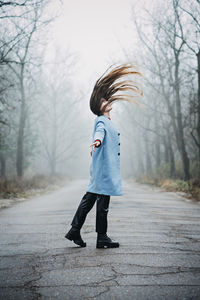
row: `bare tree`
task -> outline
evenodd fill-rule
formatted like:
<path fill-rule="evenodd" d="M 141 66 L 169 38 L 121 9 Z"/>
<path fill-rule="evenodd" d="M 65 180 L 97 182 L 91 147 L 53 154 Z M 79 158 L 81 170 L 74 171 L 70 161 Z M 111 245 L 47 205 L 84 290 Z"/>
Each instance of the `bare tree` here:
<path fill-rule="evenodd" d="M 27 4 L 28 0 L 24 1 L 0 1 L 0 8 L 7 6 L 25 6 Z"/>
<path fill-rule="evenodd" d="M 7 3 L 7 5 L 19 6 L 23 6 L 23 14 L 20 10 L 19 16 L 11 18 L 13 17 L 7 13 L 6 20 L 9 20 L 11 26 L 12 26 L 14 34 L 5 41 L 6 33 L 6 29 L 1 41 L 1 64 L 7 66 L 15 76 L 15 84 L 18 88 L 20 97 L 20 106 L 17 139 L 17 159 L 16 163 L 17 173 L 18 177 L 23 177 L 24 161 L 24 132 L 28 115 L 27 94 L 27 87 L 28 79 L 31 75 L 31 66 L 37 67 L 35 58 L 31 52 L 36 43 L 34 40 L 34 35 L 52 20 L 52 18 L 44 19 L 42 17 L 43 10 L 47 2 L 42 0 L 40 1 L 29 1 L 17 2 Z"/>
<path fill-rule="evenodd" d="M 48 66 L 48 80 L 42 75 L 40 79 L 41 84 L 40 107 L 37 120 L 37 126 L 41 143 L 41 149 L 42 153 L 46 159 L 51 173 L 52 175 L 56 175 L 61 166 L 67 165 L 68 160 L 77 156 L 75 149 L 80 146 L 77 145 L 87 137 L 79 130 L 78 126 L 83 127 L 83 125 L 80 126 L 81 118 L 77 118 L 81 96 L 77 96 L 77 91 L 75 92 L 73 88 L 70 71 L 75 63 L 74 54 L 67 53 L 63 59 L 62 54 L 58 51 L 56 51 L 56 56 L 51 66 Z"/>
<path fill-rule="evenodd" d="M 180 84 L 181 82 L 180 68 L 181 62 L 180 57 L 183 53 L 184 41 L 180 40 L 178 34 L 180 31 L 180 25 L 177 19 L 174 11 L 175 9 L 173 5 L 169 14 L 166 13 L 165 18 L 161 20 L 158 16 L 151 16 L 151 23 L 153 27 L 153 32 L 154 38 L 153 42 L 144 34 L 135 17 L 134 19 L 138 34 L 142 42 L 146 47 L 151 55 L 151 64 L 149 64 L 149 69 L 155 78 L 159 81 L 158 90 L 158 95 L 164 97 L 165 103 L 170 117 L 176 139 L 176 143 L 182 160 L 185 180 L 190 179 L 190 170 L 189 159 L 186 147 L 186 140 L 184 136 L 183 111 L 181 98 L 180 94 L 181 88 Z M 154 90 L 156 87 L 154 79 L 153 82 Z"/>
<path fill-rule="evenodd" d="M 194 111 L 197 115 L 197 122 L 193 124 L 192 131 L 191 129 L 191 134 L 193 138 L 195 143 L 199 150 L 199 173 L 200 171 L 200 41 L 200 18 L 199 20 L 200 12 L 200 4 L 198 0 L 194 0 L 189 3 L 187 1 L 173 0 L 174 11 L 180 28 L 180 30 L 177 34 L 182 41 L 187 47 L 191 53 L 195 55 L 197 62 L 197 86 L 198 84 L 197 93 L 197 100 L 195 103 L 195 109 Z M 190 20 L 189 24 L 189 28 L 184 26 L 186 17 Z"/>

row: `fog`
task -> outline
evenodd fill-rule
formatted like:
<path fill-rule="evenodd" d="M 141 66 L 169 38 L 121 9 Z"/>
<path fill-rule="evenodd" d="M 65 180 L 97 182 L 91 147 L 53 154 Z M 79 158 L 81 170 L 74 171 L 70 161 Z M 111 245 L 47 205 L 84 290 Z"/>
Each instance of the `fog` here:
<path fill-rule="evenodd" d="M 132 62 L 145 77 L 132 78 L 142 86 L 144 96 L 136 100 L 143 104 L 143 109 L 133 103 L 123 102 L 114 103 L 110 115 L 111 119 L 120 133 L 121 174 L 123 178 L 133 178 L 150 175 L 164 176 L 186 179 L 200 176 L 200 38 L 200 6 L 198 0 L 185 1 L 181 0 L 153 1 L 117 0 L 95 0 L 51 1 L 39 0 L 22 1 L 18 0 L 8 4 L 0 4 L 1 14 L 0 74 L 1 78 L 0 89 L 0 148 L 1 178 L 8 178 L 13 176 L 28 177 L 39 174 L 59 174 L 75 178 L 89 178 L 90 154 L 95 116 L 89 109 L 89 100 L 96 80 L 113 64 Z"/>

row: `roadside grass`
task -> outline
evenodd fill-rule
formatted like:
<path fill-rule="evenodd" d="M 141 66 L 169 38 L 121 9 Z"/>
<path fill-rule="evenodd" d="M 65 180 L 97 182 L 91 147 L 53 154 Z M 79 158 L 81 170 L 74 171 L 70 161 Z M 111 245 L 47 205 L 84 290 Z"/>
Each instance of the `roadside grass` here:
<path fill-rule="evenodd" d="M 0 180 L 0 199 L 26 198 L 35 195 L 39 193 L 44 193 L 48 191 L 53 190 L 60 186 L 64 185 L 68 179 L 68 178 L 62 176 L 62 177 L 58 175 L 54 176 L 36 175 L 31 178 L 26 178 L 20 179 L 16 177 L 11 179 L 5 180 Z"/>
<path fill-rule="evenodd" d="M 156 176 L 152 174 L 150 175 L 143 175 L 137 176 L 136 181 L 136 182 L 141 183 L 154 185 L 164 189 L 165 191 L 176 192 L 181 192 L 186 194 L 183 196 L 194 201 L 200 201 L 200 178 L 193 178 L 187 181 L 181 179 L 177 179 L 165 178 L 162 176 Z"/>

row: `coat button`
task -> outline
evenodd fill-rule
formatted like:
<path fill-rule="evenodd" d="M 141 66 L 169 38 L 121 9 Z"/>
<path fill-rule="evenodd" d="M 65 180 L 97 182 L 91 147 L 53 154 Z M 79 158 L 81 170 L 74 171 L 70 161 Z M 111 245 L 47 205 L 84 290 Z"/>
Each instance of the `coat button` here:
<path fill-rule="evenodd" d="M 117 134 L 120 135 L 120 133 Z"/>
<path fill-rule="evenodd" d="M 120 153 L 117 154 L 120 155 Z"/>
<path fill-rule="evenodd" d="M 120 145 L 120 143 L 117 144 Z"/>

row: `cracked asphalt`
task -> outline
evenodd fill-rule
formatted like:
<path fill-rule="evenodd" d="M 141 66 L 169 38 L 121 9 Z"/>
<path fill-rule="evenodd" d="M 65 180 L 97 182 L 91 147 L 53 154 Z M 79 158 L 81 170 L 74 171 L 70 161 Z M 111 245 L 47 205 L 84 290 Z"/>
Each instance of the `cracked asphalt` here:
<path fill-rule="evenodd" d="M 71 227 L 70 223 L 87 186 L 87 180 L 68 181 L 66 186 L 48 194 L 35 197 L 0 211 L 1 236 L 0 261 L 0 299 L 10 300 L 37 299 L 85 299 L 132 299 L 147 300 L 162 299 L 169 300 L 200 299 L 200 205 L 189 201 L 174 193 L 165 192 L 158 188 L 140 184 L 130 181 L 123 181 L 123 196 L 111 196 L 108 217 L 108 235 L 120 244 L 119 248 L 96 249 L 96 237 L 95 226 L 96 204 L 88 214 L 81 231 L 82 238 L 88 245 L 83 249 L 63 237 Z"/>

